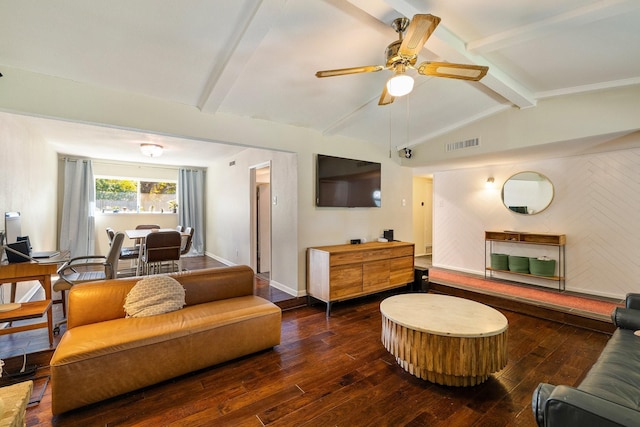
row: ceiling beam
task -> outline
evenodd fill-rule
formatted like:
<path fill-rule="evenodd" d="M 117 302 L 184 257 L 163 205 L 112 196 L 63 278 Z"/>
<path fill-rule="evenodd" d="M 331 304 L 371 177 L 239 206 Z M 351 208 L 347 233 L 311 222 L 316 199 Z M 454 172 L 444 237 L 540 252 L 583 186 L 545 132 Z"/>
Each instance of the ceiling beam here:
<path fill-rule="evenodd" d="M 286 0 L 256 0 L 248 11 L 243 22 L 236 23 L 238 30 L 236 35 L 228 44 L 229 50 L 225 50 L 226 56 L 218 59 L 198 102 L 198 109 L 208 113 L 215 113 L 218 109 L 235 83 L 241 72 L 271 28 L 277 21 Z"/>

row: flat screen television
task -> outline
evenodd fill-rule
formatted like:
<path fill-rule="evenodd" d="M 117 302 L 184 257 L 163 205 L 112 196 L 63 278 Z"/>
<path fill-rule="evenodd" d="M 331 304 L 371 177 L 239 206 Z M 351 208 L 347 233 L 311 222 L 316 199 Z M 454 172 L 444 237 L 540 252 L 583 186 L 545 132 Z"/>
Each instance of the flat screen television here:
<path fill-rule="evenodd" d="M 381 207 L 381 163 L 317 154 L 316 174 L 316 206 L 321 207 Z"/>

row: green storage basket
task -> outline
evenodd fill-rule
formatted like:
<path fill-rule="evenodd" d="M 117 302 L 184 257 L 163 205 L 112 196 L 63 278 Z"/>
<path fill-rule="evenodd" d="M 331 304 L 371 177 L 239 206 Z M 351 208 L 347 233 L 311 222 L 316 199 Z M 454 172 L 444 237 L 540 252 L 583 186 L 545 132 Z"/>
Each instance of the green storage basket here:
<path fill-rule="evenodd" d="M 511 272 L 522 273 L 529 273 L 529 257 L 515 256 L 511 255 L 508 257 L 509 261 L 509 269 Z"/>
<path fill-rule="evenodd" d="M 529 260 L 530 270 L 531 274 L 540 276 L 551 277 L 555 275 L 556 260 L 543 258 L 542 259 L 536 258 L 530 258 Z"/>
<path fill-rule="evenodd" d="M 491 268 L 495 270 L 509 270 L 508 258 L 508 254 L 492 253 L 490 254 L 491 260 Z"/>

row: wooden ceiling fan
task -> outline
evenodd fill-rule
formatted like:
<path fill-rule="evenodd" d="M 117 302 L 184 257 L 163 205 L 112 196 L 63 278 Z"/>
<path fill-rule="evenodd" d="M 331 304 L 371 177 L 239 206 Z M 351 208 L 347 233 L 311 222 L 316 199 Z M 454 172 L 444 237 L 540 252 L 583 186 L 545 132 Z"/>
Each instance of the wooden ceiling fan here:
<path fill-rule="evenodd" d="M 378 105 L 386 105 L 392 103 L 396 97 L 405 95 L 413 89 L 413 78 L 405 73 L 409 69 L 415 69 L 421 75 L 477 81 L 484 77 L 488 71 L 488 67 L 484 66 L 427 61 L 423 62 L 416 67 L 417 55 L 440 22 L 440 18 L 430 14 L 416 14 L 410 22 L 408 18 L 398 18 L 393 21 L 392 26 L 399 35 L 399 39 L 391 43 L 386 50 L 386 64 L 319 71 L 315 74 L 319 78 L 371 72 L 375 72 L 383 70 L 392 70 L 394 74 L 384 87 Z"/>

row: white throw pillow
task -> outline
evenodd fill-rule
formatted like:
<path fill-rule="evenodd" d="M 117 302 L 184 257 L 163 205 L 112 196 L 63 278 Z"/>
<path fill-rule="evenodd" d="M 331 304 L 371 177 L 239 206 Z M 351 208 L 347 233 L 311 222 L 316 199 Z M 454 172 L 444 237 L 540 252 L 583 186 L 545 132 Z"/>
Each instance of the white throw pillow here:
<path fill-rule="evenodd" d="M 185 291 L 181 284 L 176 280 L 168 276 L 151 276 L 137 282 L 136 284 L 130 291 L 125 299 L 124 309 L 128 317 L 143 317 L 156 315 L 171 312 L 181 309 L 185 304 Z"/>

